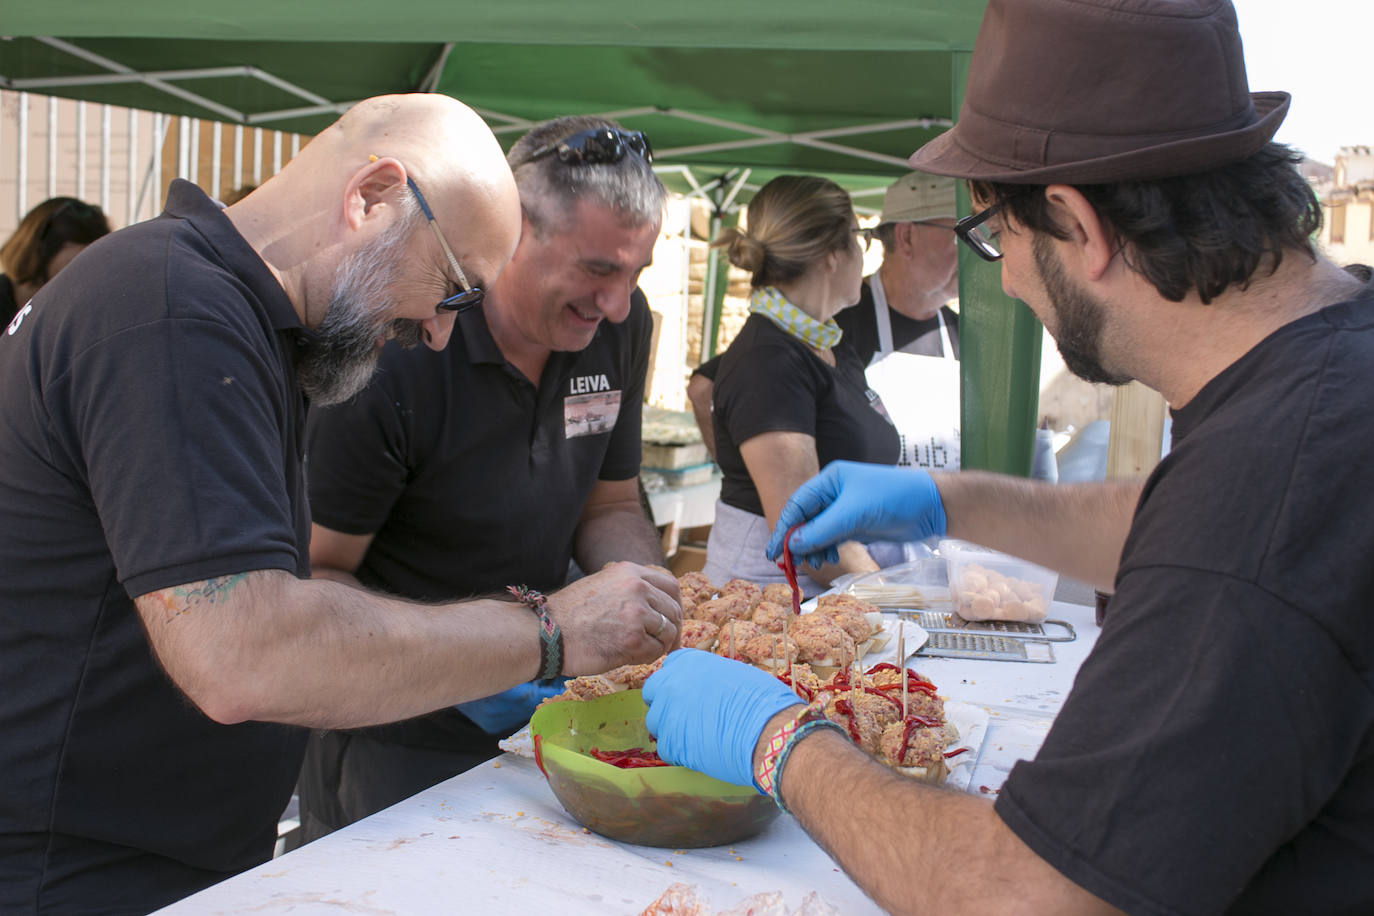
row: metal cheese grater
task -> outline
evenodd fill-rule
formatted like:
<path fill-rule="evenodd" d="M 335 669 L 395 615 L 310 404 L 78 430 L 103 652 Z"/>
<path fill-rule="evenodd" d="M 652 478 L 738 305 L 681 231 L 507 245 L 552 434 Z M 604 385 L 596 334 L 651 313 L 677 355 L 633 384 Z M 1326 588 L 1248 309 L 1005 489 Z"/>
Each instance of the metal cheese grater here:
<path fill-rule="evenodd" d="M 1027 638 L 1048 642 L 1068 642 L 1076 639 L 1076 634 L 1072 626 L 1065 621 L 1050 619 L 1038 624 L 1010 621 L 993 620 L 974 622 L 965 621 L 952 613 L 929 610 L 902 612 L 929 633 L 989 634 L 1021 639 Z M 1055 635 L 1046 630 L 1050 627 L 1055 628 Z"/>
<path fill-rule="evenodd" d="M 1052 645 L 1048 640 L 1019 638 L 985 633 L 953 632 L 930 632 L 928 642 L 916 653 L 926 656 L 966 658 L 1020 662 L 1053 663 L 1055 659 Z"/>

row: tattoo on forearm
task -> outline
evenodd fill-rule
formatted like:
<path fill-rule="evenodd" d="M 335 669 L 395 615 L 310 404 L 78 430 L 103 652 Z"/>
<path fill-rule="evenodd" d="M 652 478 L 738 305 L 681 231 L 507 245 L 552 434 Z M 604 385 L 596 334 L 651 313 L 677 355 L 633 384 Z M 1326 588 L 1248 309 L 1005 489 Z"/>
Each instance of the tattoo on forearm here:
<path fill-rule="evenodd" d="M 248 575 L 242 573 L 208 579 L 194 586 L 182 586 L 164 590 L 158 595 L 167 613 L 165 620 L 168 622 L 199 607 L 216 604 L 226 599 L 231 591 Z"/>

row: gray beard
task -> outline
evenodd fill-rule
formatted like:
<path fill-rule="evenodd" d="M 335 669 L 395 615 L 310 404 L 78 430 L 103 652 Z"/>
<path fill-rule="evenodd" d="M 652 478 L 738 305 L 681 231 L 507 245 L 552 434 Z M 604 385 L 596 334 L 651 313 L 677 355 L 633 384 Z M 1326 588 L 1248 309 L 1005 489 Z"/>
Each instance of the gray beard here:
<path fill-rule="evenodd" d="M 415 320 L 386 318 L 396 307 L 389 291 L 400 271 L 403 260 L 402 246 L 414 228 L 404 221 L 385 232 L 371 247 L 347 255 L 336 274 L 330 302 L 323 319 L 304 350 L 298 369 L 298 376 L 302 389 L 313 405 L 327 406 L 348 400 L 366 387 L 375 369 L 379 353 L 376 343 L 379 337 L 390 337 L 403 347 L 413 347 L 420 342 L 421 325 Z"/>

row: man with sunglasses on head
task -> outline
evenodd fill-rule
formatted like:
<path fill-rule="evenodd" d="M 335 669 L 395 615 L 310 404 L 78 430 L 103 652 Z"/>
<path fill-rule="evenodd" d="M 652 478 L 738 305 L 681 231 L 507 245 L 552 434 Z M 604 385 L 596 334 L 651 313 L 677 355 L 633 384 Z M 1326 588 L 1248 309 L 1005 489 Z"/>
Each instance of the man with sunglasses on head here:
<path fill-rule="evenodd" d="M 603 119 L 570 116 L 538 125 L 514 144 L 507 157 L 519 189 L 524 222 L 516 254 L 478 306 L 459 309 L 450 347 L 441 353 L 386 347 L 376 379 L 358 398 L 312 415 L 308 440 L 313 527 L 311 554 L 314 572 L 428 602 L 491 593 L 514 583 L 547 592 L 564 584 L 571 560 L 588 572 L 615 561 L 662 564 L 659 538 L 639 503 L 640 427 L 652 318 L 636 281 L 652 257 L 665 200 L 645 137 Z M 497 755 L 497 741 L 522 727 L 541 698 L 560 692 L 558 680 L 541 680 L 483 700 L 378 728 L 318 733 L 312 736 L 300 784 L 302 836 L 311 841 Z M 659 636 L 670 646 L 675 627 L 665 622 Z"/>
<path fill-rule="evenodd" d="M 912 166 L 969 179 L 975 212 L 957 230 L 981 257 L 1001 262 L 1003 289 L 1033 309 L 1077 375 L 1108 384 L 1136 378 L 1162 393 L 1173 410 L 1172 449 L 1144 482 L 1052 485 L 987 473 L 934 474 L 835 464 L 799 488 L 781 514 L 769 549 L 776 554 L 791 525 L 790 550 L 815 563 L 845 540 L 950 534 L 1000 549 L 1114 590 L 1101 633 L 1038 754 L 1013 768 L 995 802 L 918 785 L 868 759 L 841 734 L 800 717 L 796 696 L 772 677 L 731 661 L 687 650 L 673 653 L 643 690 L 661 756 L 736 782 L 765 785 L 884 907 L 901 912 L 1374 913 L 1374 490 L 1368 483 L 1374 460 L 1374 292 L 1312 247 L 1321 211 L 1290 150 L 1271 141 L 1290 103 L 1287 92 L 1249 92 L 1234 8 L 1223 0 L 990 0 L 972 56 L 965 102 L 956 126 L 912 155 Z"/>
<path fill-rule="evenodd" d="M 356 105 L 253 194 L 226 210 L 189 182 L 173 182 L 163 215 L 99 239 L 35 295 L 35 309 L 0 337 L 0 768 L 0 912 L 145 914 L 270 857 L 311 727 L 351 727 L 397 720 L 500 691 L 543 672 L 577 674 L 654 658 L 672 643 L 679 611 L 676 582 L 667 573 L 623 563 L 554 594 L 435 607 L 309 577 L 309 513 L 302 462 L 305 408 L 347 399 L 366 382 L 385 338 L 442 349 L 461 308 L 479 302 L 514 253 L 520 230 L 519 195 L 496 140 L 475 112 L 447 96 L 415 94 L 367 100 Z"/>

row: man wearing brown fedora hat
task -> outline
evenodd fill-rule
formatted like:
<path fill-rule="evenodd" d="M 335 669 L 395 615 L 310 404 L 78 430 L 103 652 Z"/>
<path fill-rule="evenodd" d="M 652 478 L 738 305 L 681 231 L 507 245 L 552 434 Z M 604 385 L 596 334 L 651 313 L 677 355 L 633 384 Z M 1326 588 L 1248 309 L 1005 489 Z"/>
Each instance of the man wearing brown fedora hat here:
<path fill-rule="evenodd" d="M 946 533 L 1022 556 L 1116 592 L 1100 635 L 1035 760 L 1017 763 L 994 803 L 901 781 L 831 731 L 797 728 L 795 744 L 785 738 L 799 708 L 787 688 L 732 661 L 679 650 L 644 687 L 661 756 L 727 778 L 780 759 L 786 769 L 765 774 L 777 796 L 868 892 L 894 912 L 1374 913 L 1374 524 L 1368 469 L 1374 465 L 1374 290 L 1327 260 L 1309 242 L 1321 213 L 1289 150 L 1270 141 L 1290 101 L 1288 95 L 1249 92 L 1234 11 L 1228 0 L 990 0 L 972 57 L 966 98 L 957 126 L 913 155 L 913 167 L 970 180 L 974 210 L 957 233 L 985 259 L 1001 261 L 1003 286 L 1039 316 L 1076 373 L 1101 382 L 1137 379 L 1163 393 L 1173 412 L 1172 450 L 1145 482 L 1052 485 L 986 473 L 930 474 L 836 463 L 798 489 L 782 512 L 768 550 L 778 553 L 789 527 L 791 553 L 818 563 L 842 540 L 903 539 Z"/>

